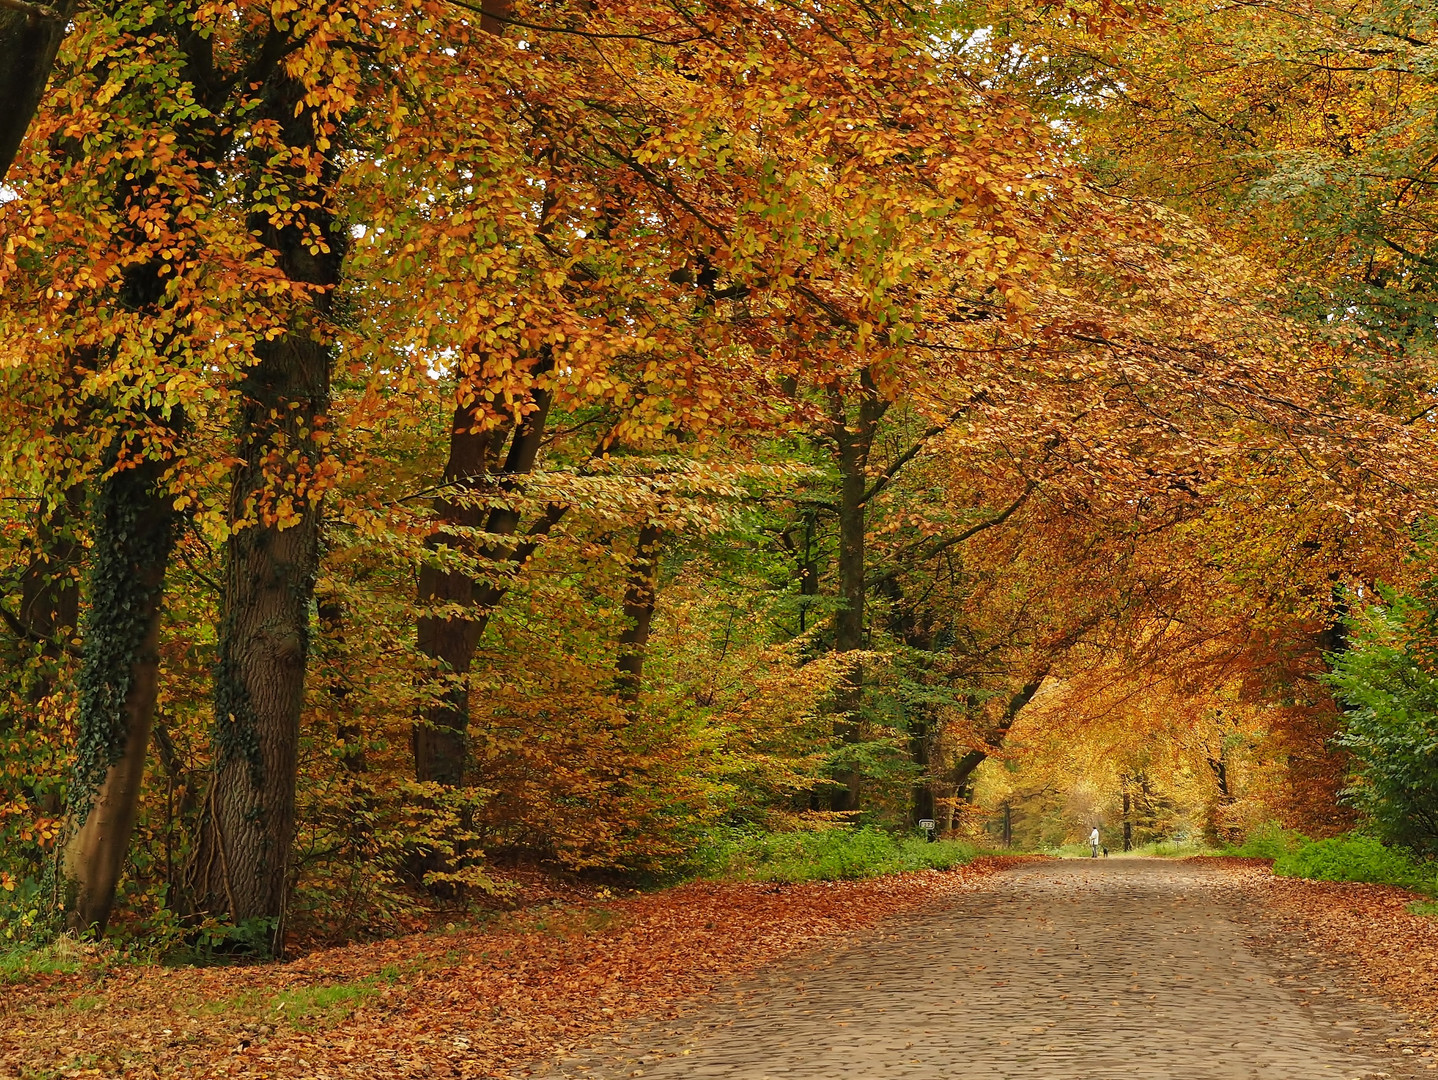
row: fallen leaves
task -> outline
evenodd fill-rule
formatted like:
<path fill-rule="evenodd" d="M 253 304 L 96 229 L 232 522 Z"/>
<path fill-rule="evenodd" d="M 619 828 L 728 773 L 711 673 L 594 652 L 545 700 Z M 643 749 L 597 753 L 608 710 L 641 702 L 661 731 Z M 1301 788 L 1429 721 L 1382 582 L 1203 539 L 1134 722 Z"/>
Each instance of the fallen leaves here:
<path fill-rule="evenodd" d="M 1426 1026 L 1438 1028 L 1438 919 L 1411 913 L 1407 907 L 1420 897 L 1394 886 L 1275 877 L 1264 859 L 1203 859 L 1207 863 L 1216 863 L 1261 895 L 1273 917 L 1301 931 L 1326 954 L 1340 956 L 1381 993 Z"/>
<path fill-rule="evenodd" d="M 418 934 L 369 944 L 319 951 L 288 964 L 206 969 L 121 968 L 102 975 L 58 976 L 26 989 L 9 989 L 0 1004 L 0 1076 L 18 1076 L 47 1070 L 64 1075 L 175 1077 L 227 1076 L 343 1080 L 352 1077 L 519 1077 L 529 1065 L 566 1052 L 636 1013 L 675 1012 L 684 999 L 817 941 L 863 929 L 889 915 L 941 900 L 1020 860 L 988 857 L 949 872 L 928 871 L 857 882 L 781 885 L 700 883 L 594 906 L 528 914 L 526 926 L 495 932 L 471 930 L 435 935 Z"/>

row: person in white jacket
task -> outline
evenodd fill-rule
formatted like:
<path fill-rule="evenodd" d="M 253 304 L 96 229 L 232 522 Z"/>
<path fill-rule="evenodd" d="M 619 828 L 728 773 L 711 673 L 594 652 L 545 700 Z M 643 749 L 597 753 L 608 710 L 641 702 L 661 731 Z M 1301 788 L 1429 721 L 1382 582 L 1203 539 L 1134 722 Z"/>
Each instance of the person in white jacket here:
<path fill-rule="evenodd" d="M 1100 846 L 1100 835 L 1098 826 L 1094 826 L 1089 839 L 1092 850 L 1092 857 L 1098 857 Z"/>

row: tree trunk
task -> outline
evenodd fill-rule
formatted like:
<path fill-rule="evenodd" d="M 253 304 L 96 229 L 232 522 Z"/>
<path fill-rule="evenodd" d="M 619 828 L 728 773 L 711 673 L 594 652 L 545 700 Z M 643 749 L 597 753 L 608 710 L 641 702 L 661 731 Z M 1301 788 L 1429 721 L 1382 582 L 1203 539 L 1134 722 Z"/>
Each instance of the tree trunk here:
<path fill-rule="evenodd" d="M 630 704 L 636 702 L 641 692 L 643 671 L 657 596 L 658 552 L 663 530 L 657 525 L 647 522 L 639 530 L 626 588 L 623 609 L 626 626 L 619 639 L 620 648 L 616 662 L 616 684 L 620 700 Z"/>
<path fill-rule="evenodd" d="M 868 473 L 869 456 L 878 425 L 889 405 L 879 395 L 866 371 L 862 376 L 858 412 L 852 426 L 842 398 L 835 392 L 832 399 L 830 434 L 835 444 L 840 482 L 838 555 L 837 559 L 839 603 L 835 618 L 835 651 L 841 654 L 861 650 L 864 645 L 866 582 L 865 573 Z M 847 673 L 835 698 L 835 737 L 850 748 L 862 740 L 861 718 L 863 674 L 862 664 L 854 664 Z M 860 808 L 861 776 L 856 766 L 846 765 L 837 776 L 841 786 L 832 794 L 832 808 L 837 811 L 855 811 Z"/>
<path fill-rule="evenodd" d="M 30 12 L 0 7 L 0 100 L 6 104 L 0 111 L 0 180 L 4 177 L 15 157 L 25 133 L 39 106 L 59 48 L 77 6 L 76 0 L 59 0 L 53 4 L 35 5 Z"/>
<path fill-rule="evenodd" d="M 298 740 L 310 635 L 309 611 L 318 570 L 320 519 L 319 495 L 308 488 L 322 455 L 313 438 L 328 405 L 332 353 L 322 325 L 332 309 L 343 258 L 344 234 L 328 211 L 310 207 L 304 221 L 276 227 L 265 212 L 252 215 L 251 227 L 269 246 L 289 281 L 317 287 L 283 335 L 255 346 L 256 359 L 240 384 L 238 464 L 232 477 L 231 523 L 214 689 L 216 716 L 213 744 L 214 775 L 191 870 L 192 894 L 198 910 L 239 922 L 266 920 L 271 953 L 282 953 L 297 778 Z M 318 118 L 301 107 L 306 87 L 281 71 L 266 84 L 260 115 L 278 122 L 287 145 L 308 150 L 316 145 Z M 305 207 L 327 195 L 296 174 L 292 204 Z M 307 227 L 316 227 L 325 244 L 314 252 Z"/>
<path fill-rule="evenodd" d="M 418 647 L 451 681 L 440 698 L 427 704 L 411 732 L 416 778 L 457 787 L 463 780 L 468 719 L 468 688 L 465 679 L 480 634 L 475 620 L 454 614 L 420 614 L 417 623 Z M 481 418 L 472 404 L 461 403 L 455 409 L 443 482 L 460 496 L 435 499 L 435 511 L 442 525 L 476 529 L 483 523 L 483 509 L 470 501 L 486 473 L 492 444 L 503 441 L 503 431 L 475 429 Z M 419 569 L 418 597 L 421 610 L 449 607 L 470 609 L 474 602 L 475 581 L 465 567 L 444 568 L 437 560 L 426 560 Z M 426 547 L 436 552 L 448 549 L 472 557 L 476 546 L 470 538 L 442 529 L 429 536 Z"/>
<path fill-rule="evenodd" d="M 424 706 L 410 733 L 416 780 L 452 786 L 462 785 L 468 759 L 469 696 L 468 675 L 475 650 L 489 619 L 492 604 L 470 616 L 422 614 L 417 621 L 418 648 L 451 681 L 439 699 Z M 488 469 L 490 455 L 503 447 L 508 428 L 487 427 L 472 388 L 461 385 L 451 430 L 449 454 L 444 473 L 444 482 L 462 494 L 473 494 Z M 448 570 L 428 560 L 419 573 L 418 596 L 420 609 L 450 606 L 470 609 L 482 596 L 472 575 L 461 567 Z M 527 455 L 529 472 L 534 467 L 552 396 L 546 391 L 535 393 L 535 410 L 523 420 L 509 456 L 516 464 Z M 441 497 L 434 504 L 441 525 L 478 527 L 485 518 L 481 507 Z M 512 0 L 490 0 L 480 18 L 481 31 L 496 36 L 503 35 Z M 427 539 L 430 551 L 446 547 L 473 555 L 474 542 L 440 528 Z M 490 526 L 504 523 L 496 511 L 491 513 Z M 507 533 L 517 528 L 518 514 L 513 515 Z"/>
<path fill-rule="evenodd" d="M 1127 776 L 1123 780 L 1122 803 L 1122 816 L 1123 850 L 1127 852 L 1132 850 L 1131 794 L 1129 790 Z"/>
<path fill-rule="evenodd" d="M 807 632 L 810 610 L 819 594 L 819 571 L 816 547 L 817 515 L 811 510 L 804 513 L 802 543 L 795 551 L 800 596 L 799 605 L 799 631 L 801 635 Z"/>
<path fill-rule="evenodd" d="M 911 721 L 910 732 L 910 759 L 920 772 L 912 790 L 911 825 L 916 826 L 920 820 L 933 819 L 935 812 L 935 799 L 928 771 L 930 762 L 928 725 L 922 721 Z"/>
<path fill-rule="evenodd" d="M 452 607 L 471 609 L 469 614 L 421 615 L 417 628 L 420 651 L 434 660 L 450 682 L 443 696 L 425 707 L 412 732 L 416 780 L 457 786 L 463 783 L 468 755 L 469 694 L 467 677 L 479 641 L 495 607 L 509 590 L 506 582 L 479 583 L 464 566 L 448 570 L 428 561 L 420 573 L 419 590 L 421 608 Z M 479 432 L 483 416 L 472 400 L 457 407 L 444 479 L 463 496 L 473 494 L 485 480 L 489 455 L 503 442 L 503 432 Z M 514 479 L 533 472 L 544 436 L 552 394 L 546 387 L 534 390 L 530 411 L 520 420 L 501 468 L 493 481 L 496 487 L 513 489 Z M 531 541 L 517 544 L 489 541 L 479 552 L 484 559 L 518 568 L 536 548 L 532 539 L 547 533 L 559 517 L 553 511 L 531 529 Z M 442 525 L 476 527 L 483 517 L 483 510 L 462 498 L 436 500 L 436 510 Z M 483 528 L 489 537 L 512 537 L 520 523 L 520 511 L 508 505 L 490 510 Z M 430 539 L 430 548 L 449 547 L 463 554 L 473 553 L 473 542 L 442 527 Z M 534 373 L 542 376 L 553 364 L 546 355 Z"/>
<path fill-rule="evenodd" d="M 105 928 L 133 828 L 158 689 L 159 666 L 158 643 L 165 571 L 175 537 L 172 502 L 161 486 L 162 463 L 143 459 L 137 466 L 110 474 L 101 482 L 96 501 L 88 580 L 90 607 L 84 630 L 85 651 L 79 679 L 77 764 L 69 798 L 69 832 L 62 870 L 67 927 L 79 932 Z"/>
<path fill-rule="evenodd" d="M 106 470 L 94 499 L 83 660 L 78 685 L 76 768 L 68 799 L 67 838 L 61 871 L 67 925 L 76 931 L 105 928 L 135 820 L 158 690 L 159 670 L 158 643 L 166 568 L 176 539 L 176 515 L 163 479 L 170 460 L 165 442 L 186 423 L 182 412 L 174 408 L 135 418 L 128 437 L 117 436 L 103 459 Z M 119 301 L 131 312 L 155 315 L 163 304 L 164 282 L 157 262 L 129 266 L 122 278 Z M 146 206 L 148 195 L 140 178 L 117 194 L 116 203 L 127 214 Z"/>

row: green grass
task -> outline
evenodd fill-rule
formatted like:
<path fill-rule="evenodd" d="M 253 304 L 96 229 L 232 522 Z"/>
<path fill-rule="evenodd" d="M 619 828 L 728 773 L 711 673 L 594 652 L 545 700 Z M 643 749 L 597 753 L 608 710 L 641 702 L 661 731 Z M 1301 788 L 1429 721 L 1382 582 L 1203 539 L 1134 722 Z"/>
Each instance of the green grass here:
<path fill-rule="evenodd" d="M 293 987 L 273 994 L 261 989 L 250 989 L 227 997 L 194 1002 L 189 1009 L 193 1015 L 240 1016 L 302 1030 L 335 1024 L 346 1019 L 368 1000 L 400 980 L 402 973 L 399 965 L 388 965 L 375 974 L 347 982 Z"/>
<path fill-rule="evenodd" d="M 1438 901 L 1414 901 L 1407 906 L 1407 911 L 1412 914 L 1424 916 L 1438 917 Z"/>
<path fill-rule="evenodd" d="M 1196 855 L 1213 854 L 1213 849 L 1200 839 L 1158 840 L 1136 846 L 1127 852 L 1122 851 L 1120 842 L 1107 844 L 1109 857 L 1128 856 L 1170 858 L 1184 858 Z M 1092 858 L 1092 850 L 1087 841 L 1041 848 L 1041 853 L 1062 858 Z"/>
<path fill-rule="evenodd" d="M 1161 858 L 1186 858 L 1196 856 L 1216 854 L 1215 850 L 1199 837 L 1180 840 L 1160 840 L 1137 846 L 1125 854 Z"/>
<path fill-rule="evenodd" d="M 1091 857 L 1091 849 L 1089 843 L 1075 843 L 1065 844 L 1054 847 L 1045 847 L 1041 849 L 1041 853 L 1061 858 L 1086 858 Z"/>
<path fill-rule="evenodd" d="M 855 829 L 837 827 L 817 831 L 777 833 L 731 833 L 713 840 L 701 857 L 701 876 L 746 880 L 796 883 L 823 880 L 850 880 L 925 869 L 948 869 L 970 862 L 980 851 L 973 845 L 956 841 L 929 842 L 919 837 L 898 837 L 874 827 Z"/>
<path fill-rule="evenodd" d="M 84 958 L 71 939 L 63 938 L 52 944 L 40 946 L 17 945 L 0 952 L 0 984 L 28 981 L 36 976 L 50 974 L 71 974 L 81 969 Z"/>
<path fill-rule="evenodd" d="M 322 1023 L 333 1023 L 348 1017 L 363 1003 L 380 992 L 382 988 L 379 975 L 351 982 L 319 986 L 298 987 L 278 993 L 271 999 L 269 1012 L 283 1018 L 290 1026 L 303 1029 Z"/>

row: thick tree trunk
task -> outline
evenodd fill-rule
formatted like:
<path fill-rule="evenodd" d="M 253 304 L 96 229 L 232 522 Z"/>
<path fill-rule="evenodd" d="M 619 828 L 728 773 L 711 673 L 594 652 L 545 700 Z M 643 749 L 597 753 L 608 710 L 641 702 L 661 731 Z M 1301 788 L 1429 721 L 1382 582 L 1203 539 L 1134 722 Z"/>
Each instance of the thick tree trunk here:
<path fill-rule="evenodd" d="M 1126 776 L 1123 781 L 1122 802 L 1122 820 L 1123 850 L 1127 852 L 1132 850 L 1131 794 L 1128 788 L 1128 781 Z"/>
<path fill-rule="evenodd" d="M 0 110 L 0 180 L 8 170 L 41 100 L 59 48 L 77 6 L 76 0 L 59 0 L 52 4 L 30 4 L 27 11 L 0 6 L 0 101 L 5 105 Z"/>
<path fill-rule="evenodd" d="M 318 567 L 319 509 L 307 499 L 297 500 L 297 520 L 284 523 L 264 519 L 239 525 L 229 541 L 215 690 L 214 776 L 197 856 L 199 909 L 226 916 L 236 923 L 258 918 L 274 920 L 273 951 L 279 952 L 293 827 L 300 718 L 309 645 L 309 607 Z M 241 464 L 234 480 L 234 508 L 237 518 L 265 497 L 265 465 L 277 443 L 306 447 L 306 456 L 316 455 L 307 435 L 327 398 L 329 347 L 306 334 L 292 332 L 265 347 L 244 381 Z"/>
<path fill-rule="evenodd" d="M 620 699 L 631 704 L 637 701 L 642 688 L 643 670 L 657 597 L 658 554 L 663 532 L 659 526 L 647 523 L 639 529 L 624 598 L 623 609 L 626 626 L 619 639 L 619 651 L 616 663 L 616 684 Z"/>
<path fill-rule="evenodd" d="M 146 459 L 103 480 L 97 493 L 89 576 L 90 611 L 84 628 L 85 654 L 79 678 L 77 766 L 69 798 L 70 833 L 62 864 L 67 927 L 81 932 L 106 925 L 134 823 L 158 689 L 159 667 L 158 642 L 165 570 L 175 538 L 173 508 L 160 483 L 163 465 Z"/>
<path fill-rule="evenodd" d="M 857 415 L 851 423 L 842 399 L 834 393 L 830 432 L 835 445 L 840 481 L 838 555 L 837 560 L 839 605 L 835 618 L 835 651 L 841 654 L 861 650 L 864 646 L 866 583 L 865 573 L 868 475 L 868 462 L 878 424 L 888 407 L 865 372 L 862 378 Z M 863 675 L 862 664 L 853 664 L 835 698 L 835 737 L 849 747 L 862 741 L 861 718 Z M 833 792 L 831 804 L 835 811 L 856 811 L 860 808 L 861 776 L 857 768 L 844 767 L 837 778 L 841 786 Z"/>
<path fill-rule="evenodd" d="M 447 569 L 427 562 L 420 573 L 419 594 L 421 608 L 453 607 L 468 610 L 464 613 L 424 614 L 418 620 L 418 642 L 421 652 L 433 659 L 450 683 L 438 700 L 426 706 L 412 733 L 416 780 L 457 786 L 463 783 L 468 757 L 469 694 L 467 678 L 477 646 L 494 608 L 509 590 L 505 581 L 480 583 L 463 567 Z M 503 441 L 503 430 L 478 433 L 482 418 L 476 405 L 462 403 L 456 411 L 444 479 L 458 496 L 437 501 L 436 510 L 442 526 L 430 539 L 430 548 L 448 547 L 464 555 L 473 552 L 473 542 L 443 527 L 483 525 L 489 539 L 479 553 L 487 560 L 518 568 L 536 547 L 532 539 L 548 532 L 559 519 L 554 512 L 531 528 L 531 539 L 516 545 L 497 538 L 512 537 L 520 524 L 520 510 L 511 506 L 495 507 L 486 516 L 464 498 L 485 483 L 489 457 Z M 498 488 L 512 487 L 515 479 L 533 472 L 545 432 L 552 393 L 542 387 L 534 392 L 530 410 L 519 422 L 503 464 L 491 482 Z M 547 357 L 535 371 L 540 376 L 550 369 Z"/>
<path fill-rule="evenodd" d="M 239 922 L 266 920 L 272 953 L 282 952 L 296 792 L 299 729 L 309 648 L 310 615 L 319 559 L 320 506 L 308 486 L 322 455 L 313 437 L 328 405 L 332 353 L 321 325 L 332 308 L 343 257 L 344 235 L 328 211 L 310 208 L 305 222 L 276 228 L 265 214 L 253 215 L 252 228 L 274 252 L 288 280 L 318 287 L 307 306 L 293 314 L 288 332 L 255 348 L 256 360 L 240 384 L 238 464 L 232 479 L 231 524 L 214 690 L 213 777 L 190 875 L 196 909 Z M 261 114 L 278 122 L 287 145 L 312 149 L 318 136 L 315 114 L 300 107 L 306 87 L 281 72 L 267 83 Z M 326 197 L 296 175 L 296 206 Z M 316 226 L 325 243 L 317 252 L 305 226 Z"/>

